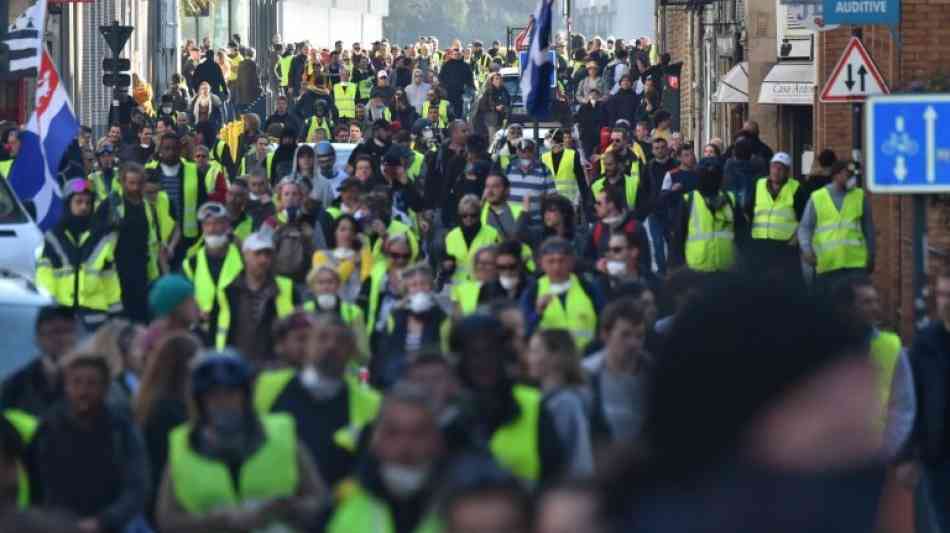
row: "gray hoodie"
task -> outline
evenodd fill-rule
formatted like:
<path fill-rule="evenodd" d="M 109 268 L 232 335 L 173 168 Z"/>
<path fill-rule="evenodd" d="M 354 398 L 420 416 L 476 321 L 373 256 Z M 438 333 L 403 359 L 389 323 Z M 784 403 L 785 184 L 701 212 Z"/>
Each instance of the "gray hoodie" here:
<path fill-rule="evenodd" d="M 315 165 L 310 175 L 305 175 L 298 171 L 297 164 L 299 151 L 304 144 L 300 144 L 296 149 L 294 155 L 290 174 L 284 177 L 284 179 L 289 178 L 299 182 L 305 182 L 311 190 L 310 194 L 310 198 L 321 203 L 325 209 L 330 207 L 335 197 L 332 183 L 327 179 L 321 176 L 315 162 Z"/>

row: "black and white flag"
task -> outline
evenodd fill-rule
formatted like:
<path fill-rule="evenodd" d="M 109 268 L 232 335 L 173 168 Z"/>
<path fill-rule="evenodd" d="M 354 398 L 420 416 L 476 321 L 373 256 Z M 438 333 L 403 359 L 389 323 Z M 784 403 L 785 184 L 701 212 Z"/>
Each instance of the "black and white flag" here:
<path fill-rule="evenodd" d="M 47 0 L 38 0 L 31 6 L 10 25 L 5 40 L 9 48 L 9 75 L 16 77 L 36 76 L 41 61 L 45 16 L 47 9 Z"/>

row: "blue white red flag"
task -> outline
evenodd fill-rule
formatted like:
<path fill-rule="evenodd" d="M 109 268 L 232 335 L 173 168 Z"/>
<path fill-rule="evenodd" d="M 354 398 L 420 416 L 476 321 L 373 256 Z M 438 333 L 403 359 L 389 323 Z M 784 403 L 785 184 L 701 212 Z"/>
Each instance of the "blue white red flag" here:
<path fill-rule="evenodd" d="M 56 178 L 60 163 L 69 145 L 76 137 L 80 126 L 72 110 L 69 98 L 48 52 L 44 49 L 36 84 L 35 108 L 25 130 L 20 133 L 20 148 L 9 174 L 9 182 L 21 201 L 32 201 L 36 208 L 36 222 L 42 231 L 50 230 L 57 222 L 62 212 L 62 195 Z"/>

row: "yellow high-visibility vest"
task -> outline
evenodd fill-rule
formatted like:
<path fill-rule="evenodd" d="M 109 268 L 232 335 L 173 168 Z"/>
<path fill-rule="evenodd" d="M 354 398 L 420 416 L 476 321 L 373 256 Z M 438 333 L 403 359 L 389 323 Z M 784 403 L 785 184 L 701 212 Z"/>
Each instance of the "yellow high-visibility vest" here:
<path fill-rule="evenodd" d="M 756 185 L 755 200 L 755 207 L 751 235 L 752 239 L 765 239 L 783 241 L 787 241 L 791 239 L 798 227 L 798 222 L 794 207 L 795 195 L 801 186 L 797 180 L 789 179 L 782 187 L 774 200 L 768 188 L 768 178 L 763 177 L 759 179 Z"/>
<path fill-rule="evenodd" d="M 578 202 L 579 191 L 577 181 L 577 177 L 574 169 L 574 165 L 576 153 L 573 149 L 565 148 L 562 153 L 559 168 L 555 171 L 553 163 L 553 155 L 550 151 L 542 155 L 542 161 L 554 179 L 557 192 L 570 200 L 574 205 Z"/>
<path fill-rule="evenodd" d="M 856 188 L 847 192 L 840 211 L 836 208 L 827 187 L 814 192 L 811 197 L 816 215 L 816 225 L 812 244 L 817 260 L 816 270 L 818 274 L 848 268 L 867 268 L 869 255 L 861 224 L 863 215 L 864 193 L 862 189 Z"/>
<path fill-rule="evenodd" d="M 338 113 L 339 117 L 344 118 L 352 119 L 356 117 L 356 106 L 357 88 L 355 84 L 348 82 L 340 82 L 334 86 L 333 92 L 334 96 L 334 103 Z"/>
<path fill-rule="evenodd" d="M 724 206 L 714 214 L 709 209 L 703 196 L 697 191 L 692 191 L 692 195 L 685 254 L 688 267 L 694 270 L 703 272 L 724 271 L 732 267 L 735 262 L 735 224 L 733 208 L 734 200 L 732 193 L 728 193 L 732 203 Z"/>

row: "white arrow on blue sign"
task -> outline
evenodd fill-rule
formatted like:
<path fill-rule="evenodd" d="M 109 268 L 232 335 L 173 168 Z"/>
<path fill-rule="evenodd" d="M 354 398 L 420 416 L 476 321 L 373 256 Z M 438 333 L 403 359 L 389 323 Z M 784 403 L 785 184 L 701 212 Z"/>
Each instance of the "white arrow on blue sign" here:
<path fill-rule="evenodd" d="M 874 96 L 865 102 L 865 132 L 866 163 L 865 168 L 868 188 L 873 192 L 890 193 L 935 193 L 950 192 L 950 94 L 922 94 L 918 95 Z"/>

